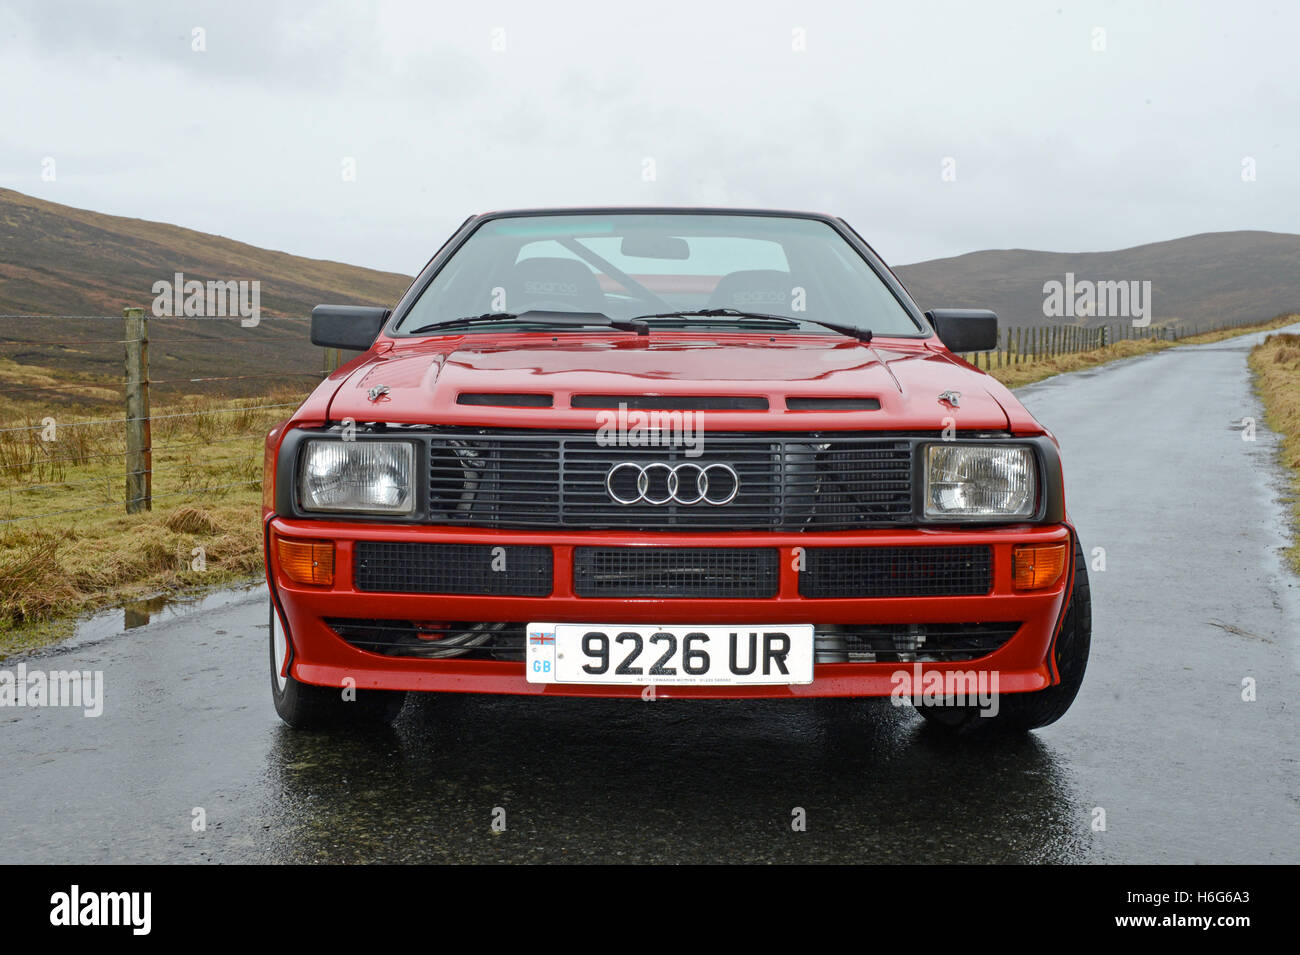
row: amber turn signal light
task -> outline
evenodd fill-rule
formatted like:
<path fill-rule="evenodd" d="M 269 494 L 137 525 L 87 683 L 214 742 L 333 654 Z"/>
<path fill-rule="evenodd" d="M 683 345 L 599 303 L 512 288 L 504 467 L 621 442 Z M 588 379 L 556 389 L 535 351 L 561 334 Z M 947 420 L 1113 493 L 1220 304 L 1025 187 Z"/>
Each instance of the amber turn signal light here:
<path fill-rule="evenodd" d="M 279 563 L 285 576 L 297 583 L 327 586 L 334 582 L 334 542 L 326 542 L 288 539 L 277 537 L 276 544 Z"/>
<path fill-rule="evenodd" d="M 1015 546 L 1013 553 L 1013 582 L 1016 590 L 1029 590 L 1049 588 L 1057 584 L 1063 575 L 1066 567 L 1067 544 L 1029 544 Z"/>

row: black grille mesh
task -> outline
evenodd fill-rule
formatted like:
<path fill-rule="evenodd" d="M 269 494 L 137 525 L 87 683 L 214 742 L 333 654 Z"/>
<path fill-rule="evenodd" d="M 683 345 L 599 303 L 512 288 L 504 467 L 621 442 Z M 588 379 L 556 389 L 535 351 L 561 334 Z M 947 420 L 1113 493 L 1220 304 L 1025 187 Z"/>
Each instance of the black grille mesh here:
<path fill-rule="evenodd" d="M 775 548 L 612 548 L 578 547 L 574 553 L 574 592 L 581 597 L 750 598 L 774 597 L 778 591 L 779 551 Z"/>
<path fill-rule="evenodd" d="M 357 590 L 375 592 L 513 596 L 547 596 L 552 592 L 553 562 L 551 548 L 543 546 L 369 542 L 356 543 L 354 553 L 354 582 Z"/>
<path fill-rule="evenodd" d="M 907 440 L 849 435 L 824 437 L 705 433 L 696 446 L 638 447 L 601 443 L 594 434 L 537 433 L 437 434 L 430 439 L 429 520 L 435 523 L 495 527 L 564 527 L 660 530 L 677 528 L 698 529 L 836 530 L 900 525 L 910 521 L 912 513 L 911 443 Z M 610 469 L 623 462 L 638 464 L 724 464 L 734 469 L 740 482 L 736 497 L 726 504 L 621 504 L 612 500 L 604 483 Z"/>
<path fill-rule="evenodd" d="M 980 595 L 988 593 L 992 584 L 992 555 L 989 546 L 965 546 L 961 547 L 872 547 L 806 548 L 805 565 L 799 575 L 799 593 L 805 598 L 843 598 Z"/>

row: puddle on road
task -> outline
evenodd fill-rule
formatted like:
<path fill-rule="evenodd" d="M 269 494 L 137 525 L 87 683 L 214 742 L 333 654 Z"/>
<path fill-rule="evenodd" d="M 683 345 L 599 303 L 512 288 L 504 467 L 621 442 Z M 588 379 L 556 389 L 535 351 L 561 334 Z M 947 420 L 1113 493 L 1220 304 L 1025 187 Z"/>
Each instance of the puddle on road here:
<path fill-rule="evenodd" d="M 122 609 L 123 616 L 122 627 L 125 631 L 149 624 L 153 614 L 160 613 L 173 603 L 183 603 L 167 595 L 160 595 L 154 598 L 126 605 Z"/>
<path fill-rule="evenodd" d="M 265 591 L 264 582 L 236 588 L 198 594 L 160 595 L 96 613 L 77 625 L 72 637 L 57 646 L 61 649 L 77 648 L 131 630 L 140 628 L 157 621 L 176 618 L 199 611 L 204 611 L 246 601 L 252 596 Z"/>

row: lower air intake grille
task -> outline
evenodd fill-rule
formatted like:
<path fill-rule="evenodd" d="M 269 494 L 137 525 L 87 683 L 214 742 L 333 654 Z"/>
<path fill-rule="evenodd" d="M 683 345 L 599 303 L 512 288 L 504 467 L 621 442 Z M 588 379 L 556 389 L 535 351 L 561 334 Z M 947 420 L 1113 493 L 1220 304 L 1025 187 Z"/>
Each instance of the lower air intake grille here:
<path fill-rule="evenodd" d="M 815 630 L 816 664 L 950 662 L 979 659 L 1003 647 L 1019 631 L 1019 622 L 975 624 L 925 623 L 841 624 L 817 624 Z M 497 661 L 518 666 L 525 659 L 526 625 L 518 622 L 454 622 L 329 618 L 325 621 L 339 636 L 356 648 L 376 654 L 432 660 L 465 659 Z"/>
<path fill-rule="evenodd" d="M 574 592 L 581 597 L 750 598 L 774 597 L 778 589 L 779 551 L 775 548 L 612 548 L 578 547 L 574 553 Z"/>
<path fill-rule="evenodd" d="M 1004 646 L 1019 630 L 1020 622 L 978 624 L 854 624 L 817 626 L 815 635 L 816 663 L 911 662 L 946 662 L 972 660 L 987 656 Z"/>
<path fill-rule="evenodd" d="M 492 545 L 372 542 L 357 542 L 354 554 L 354 580 L 357 590 L 374 592 L 514 596 L 548 596 L 552 590 L 552 549 L 542 546 L 496 546 Z"/>
<path fill-rule="evenodd" d="M 333 631 L 350 644 L 362 650 L 383 655 L 429 659 L 523 660 L 525 624 L 510 622 L 457 622 L 328 618 L 324 621 Z"/>
<path fill-rule="evenodd" d="M 987 546 L 958 547 L 869 547 L 807 548 L 805 552 L 806 565 L 799 575 L 799 593 L 806 598 L 849 598 L 980 595 L 988 593 L 992 584 L 991 548 Z"/>

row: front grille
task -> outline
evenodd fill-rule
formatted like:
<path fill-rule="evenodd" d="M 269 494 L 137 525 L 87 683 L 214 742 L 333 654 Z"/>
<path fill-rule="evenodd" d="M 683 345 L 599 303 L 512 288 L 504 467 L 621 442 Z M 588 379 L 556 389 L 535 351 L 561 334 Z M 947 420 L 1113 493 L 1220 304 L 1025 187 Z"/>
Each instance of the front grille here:
<path fill-rule="evenodd" d="M 814 631 L 817 664 L 888 662 L 892 663 L 969 661 L 985 656 L 1004 646 L 1018 632 L 1020 622 L 973 624 L 817 624 Z M 427 659 L 461 659 L 523 661 L 527 626 L 517 622 L 440 622 L 395 620 L 326 618 L 325 623 L 346 642 L 362 650 L 383 655 Z"/>
<path fill-rule="evenodd" d="M 779 580 L 779 551 L 775 548 L 693 548 L 579 547 L 574 550 L 573 580 L 574 592 L 578 597 L 767 598 L 777 595 Z"/>
<path fill-rule="evenodd" d="M 605 445 L 592 433 L 497 433 L 434 434 L 430 440 L 429 521 L 441 524 L 530 528 L 566 527 L 653 530 L 841 530 L 902 525 L 912 518 L 912 441 L 855 435 L 806 436 L 703 433 L 694 449 L 690 431 L 672 448 Z M 734 497 L 725 504 L 617 503 L 606 489 L 606 478 L 613 466 L 626 462 L 637 465 L 722 464 L 734 469 L 740 484 Z M 697 496 L 689 477 L 698 472 L 687 468 L 688 499 Z"/>
<path fill-rule="evenodd" d="M 551 548 L 543 546 L 413 543 L 361 541 L 356 543 L 354 553 L 354 580 L 357 590 L 372 592 L 514 596 L 547 596 L 552 592 L 553 561 Z"/>
<path fill-rule="evenodd" d="M 853 598 L 982 595 L 988 593 L 992 584 L 992 554 L 989 546 L 964 546 L 960 547 L 869 547 L 805 548 L 804 566 L 799 575 L 799 594 L 806 598 Z"/>

